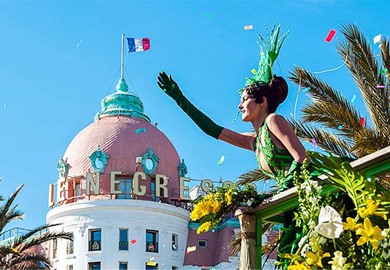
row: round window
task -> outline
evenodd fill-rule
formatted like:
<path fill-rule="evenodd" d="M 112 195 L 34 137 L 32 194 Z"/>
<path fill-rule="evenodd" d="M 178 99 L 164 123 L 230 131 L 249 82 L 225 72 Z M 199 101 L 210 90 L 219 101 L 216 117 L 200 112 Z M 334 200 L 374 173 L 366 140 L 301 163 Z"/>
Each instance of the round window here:
<path fill-rule="evenodd" d="M 146 159 L 145 164 L 145 168 L 146 166 L 147 170 L 152 170 L 154 166 L 154 163 L 152 159 L 151 158 L 147 158 L 149 159 Z"/>

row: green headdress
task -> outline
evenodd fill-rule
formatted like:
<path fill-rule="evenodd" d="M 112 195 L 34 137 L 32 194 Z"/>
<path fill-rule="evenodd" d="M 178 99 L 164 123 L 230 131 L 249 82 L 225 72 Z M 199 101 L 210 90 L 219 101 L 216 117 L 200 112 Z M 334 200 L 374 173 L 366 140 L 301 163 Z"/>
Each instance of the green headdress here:
<path fill-rule="evenodd" d="M 261 43 L 258 43 L 260 50 L 260 58 L 258 70 L 253 69 L 252 72 L 255 75 L 252 77 L 247 77 L 246 80 L 245 86 L 256 84 L 268 84 L 272 79 L 273 74 L 272 69 L 273 64 L 278 56 L 282 45 L 288 33 L 283 34 L 279 39 L 280 25 L 275 25 L 269 35 L 267 28 L 265 28 L 267 32 L 267 40 L 264 40 L 260 34 L 259 37 Z M 239 91 L 242 92 L 243 88 Z"/>

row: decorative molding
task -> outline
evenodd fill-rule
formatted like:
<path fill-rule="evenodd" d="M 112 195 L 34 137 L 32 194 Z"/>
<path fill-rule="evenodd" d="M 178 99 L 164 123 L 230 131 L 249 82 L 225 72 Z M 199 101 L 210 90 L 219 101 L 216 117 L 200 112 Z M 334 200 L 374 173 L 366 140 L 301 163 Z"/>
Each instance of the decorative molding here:
<path fill-rule="evenodd" d="M 97 150 L 92 153 L 91 156 L 89 156 L 90 161 L 95 173 L 98 172 L 99 172 L 103 173 L 107 165 L 109 156 L 107 154 L 100 150 L 100 146 L 98 144 L 97 149 Z"/>

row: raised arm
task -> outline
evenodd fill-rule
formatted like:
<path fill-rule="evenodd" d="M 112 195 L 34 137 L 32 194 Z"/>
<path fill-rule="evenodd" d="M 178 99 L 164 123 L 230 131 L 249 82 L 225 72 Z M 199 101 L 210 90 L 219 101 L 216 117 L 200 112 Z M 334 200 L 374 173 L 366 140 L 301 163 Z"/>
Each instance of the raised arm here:
<path fill-rule="evenodd" d="M 241 134 L 224 128 L 218 125 L 212 120 L 202 112 L 193 105 L 183 94 L 178 85 L 173 79 L 164 72 L 160 72 L 158 78 L 158 84 L 161 89 L 174 100 L 181 109 L 197 124 L 200 129 L 208 135 L 217 139 L 222 140 L 231 144 L 245 149 L 253 150 L 253 146 L 255 135 L 253 134 Z"/>

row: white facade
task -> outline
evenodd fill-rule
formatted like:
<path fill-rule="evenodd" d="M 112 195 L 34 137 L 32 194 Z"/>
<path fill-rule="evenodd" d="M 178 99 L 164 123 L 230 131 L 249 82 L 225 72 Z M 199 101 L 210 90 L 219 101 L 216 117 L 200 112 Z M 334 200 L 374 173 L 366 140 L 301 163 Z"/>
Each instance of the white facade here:
<path fill-rule="evenodd" d="M 59 239 L 57 243 L 52 242 L 50 248 L 50 256 L 54 268 L 58 270 L 85 269 L 120 269 L 120 263 L 127 264 L 127 269 L 181 269 L 183 265 L 188 232 L 189 211 L 167 204 L 149 201 L 113 199 L 109 200 L 83 201 L 61 206 L 50 210 L 47 215 L 47 224 L 62 223 L 54 229 L 73 233 L 73 252 L 69 240 Z M 156 251 L 146 251 L 147 247 L 147 229 L 155 236 Z M 122 236 L 127 228 L 128 250 L 119 250 L 120 230 L 122 228 Z M 98 239 L 93 243 L 93 234 L 100 229 L 100 244 Z M 92 263 L 100 264 L 100 268 L 94 268 Z M 176 244 L 171 241 L 176 238 Z M 123 249 L 126 245 L 121 245 Z"/>

